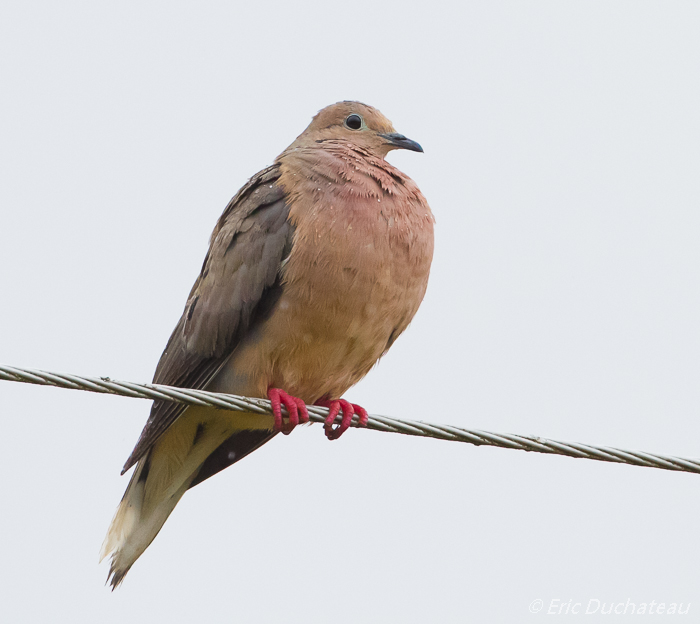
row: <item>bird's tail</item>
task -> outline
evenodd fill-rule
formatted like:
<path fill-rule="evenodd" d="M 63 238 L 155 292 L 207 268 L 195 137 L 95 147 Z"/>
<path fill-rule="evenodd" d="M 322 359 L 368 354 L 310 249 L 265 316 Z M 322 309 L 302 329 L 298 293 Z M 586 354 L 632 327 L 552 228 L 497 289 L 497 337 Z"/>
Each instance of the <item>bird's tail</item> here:
<path fill-rule="evenodd" d="M 150 455 L 139 462 L 112 521 L 100 551 L 100 562 L 111 553 L 111 563 L 108 578 L 113 590 L 120 584 L 133 564 L 151 543 L 188 487 L 191 479 L 187 480 L 168 497 L 157 497 L 161 500 L 153 500 L 152 492 L 146 491 L 153 486 L 149 481 Z"/>
<path fill-rule="evenodd" d="M 266 418 L 256 414 L 238 413 L 234 418 L 211 408 L 190 407 L 167 430 L 136 466 L 126 491 L 115 514 L 101 549 L 100 560 L 111 554 L 111 562 L 108 580 L 114 589 L 120 584 L 130 568 L 151 543 L 187 489 L 197 484 L 242 458 L 274 436 L 272 417 Z"/>
<path fill-rule="evenodd" d="M 113 519 L 101 549 L 100 561 L 111 554 L 111 562 L 108 580 L 114 589 L 119 585 L 133 564 L 152 542 L 185 492 L 192 484 L 204 462 L 230 434 L 228 421 L 215 415 L 208 420 L 209 413 L 192 410 L 191 417 L 178 419 L 161 438 L 137 464 L 128 486 Z"/>

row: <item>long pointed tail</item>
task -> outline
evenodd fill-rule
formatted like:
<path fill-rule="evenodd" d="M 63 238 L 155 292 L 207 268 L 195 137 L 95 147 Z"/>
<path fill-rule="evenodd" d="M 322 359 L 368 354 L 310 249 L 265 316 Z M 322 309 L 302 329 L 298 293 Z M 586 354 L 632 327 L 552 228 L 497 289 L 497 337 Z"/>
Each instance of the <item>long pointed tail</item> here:
<path fill-rule="evenodd" d="M 235 418 L 212 409 L 195 407 L 188 409 L 163 435 L 136 466 L 130 482 L 113 519 L 101 549 L 100 561 L 111 554 L 111 562 L 108 580 L 114 589 L 120 584 L 133 564 L 152 542 L 187 489 L 237 461 L 273 437 L 271 417 L 263 421 L 258 415 L 237 414 Z"/>
<path fill-rule="evenodd" d="M 150 454 L 138 464 L 112 521 L 100 551 L 100 562 L 111 553 L 111 563 L 107 580 L 114 589 L 120 584 L 133 564 L 147 548 L 156 536 L 184 493 L 188 489 L 191 479 L 185 480 L 172 494 L 158 501 L 149 501 L 146 487 L 153 485 L 149 482 Z"/>
<path fill-rule="evenodd" d="M 204 461 L 227 436 L 227 421 L 215 417 L 208 421 L 209 412 L 195 410 L 190 410 L 168 429 L 158 442 L 136 466 L 130 482 L 112 521 L 101 550 L 100 561 L 111 553 L 111 562 L 108 580 L 114 589 L 118 586 L 133 564 L 151 543 L 197 474 Z"/>

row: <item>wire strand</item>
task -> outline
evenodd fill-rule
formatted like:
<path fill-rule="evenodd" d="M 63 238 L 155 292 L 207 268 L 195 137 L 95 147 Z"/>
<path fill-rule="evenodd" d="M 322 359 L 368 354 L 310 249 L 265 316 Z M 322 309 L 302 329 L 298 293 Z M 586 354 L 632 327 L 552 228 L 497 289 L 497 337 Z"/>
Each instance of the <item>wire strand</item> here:
<path fill-rule="evenodd" d="M 633 465 L 667 470 L 700 473 L 700 459 L 691 459 L 570 442 L 563 442 L 540 437 L 498 433 L 370 414 L 366 429 L 462 442 L 478 446 L 492 446 L 496 447 Z M 105 377 L 97 378 L 0 365 L 0 380 L 19 382 L 137 398 L 167 400 L 191 405 L 208 406 L 221 409 L 266 414 L 272 413 L 270 400 L 182 388 L 158 384 L 145 384 L 117 381 Z M 307 405 L 310 421 L 322 423 L 328 414 L 328 408 Z M 359 427 L 359 420 L 356 414 L 352 421 L 352 426 Z M 336 422 L 340 422 L 342 415 L 337 415 Z"/>

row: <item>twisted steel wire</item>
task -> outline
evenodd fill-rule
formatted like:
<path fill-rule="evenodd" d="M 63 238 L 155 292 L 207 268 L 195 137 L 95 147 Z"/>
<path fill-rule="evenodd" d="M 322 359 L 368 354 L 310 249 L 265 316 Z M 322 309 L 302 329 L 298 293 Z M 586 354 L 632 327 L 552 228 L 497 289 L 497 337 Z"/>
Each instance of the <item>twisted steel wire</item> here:
<path fill-rule="evenodd" d="M 700 473 L 700 459 L 691 459 L 570 442 L 563 442 L 539 437 L 497 433 L 371 414 L 366 428 L 380 431 L 469 443 L 478 446 L 482 445 L 610 462 L 685 472 Z M 221 409 L 268 414 L 272 413 L 270 400 L 173 387 L 159 384 L 146 384 L 118 381 L 105 377 L 97 378 L 0 365 L 0 380 L 12 381 L 147 399 L 163 399 L 191 405 L 210 406 Z M 328 414 L 328 409 L 316 406 L 308 406 L 310 421 L 322 423 Z M 351 426 L 359 427 L 358 415 L 354 415 Z M 338 415 L 335 422 L 339 423 L 343 415 Z"/>

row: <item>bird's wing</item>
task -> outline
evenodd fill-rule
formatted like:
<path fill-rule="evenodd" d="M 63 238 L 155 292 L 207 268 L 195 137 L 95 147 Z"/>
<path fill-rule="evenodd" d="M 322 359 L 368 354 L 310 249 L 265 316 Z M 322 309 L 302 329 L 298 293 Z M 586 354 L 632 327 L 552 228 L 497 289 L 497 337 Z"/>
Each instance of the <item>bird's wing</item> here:
<path fill-rule="evenodd" d="M 187 388 L 204 389 L 226 361 L 248 329 L 255 323 L 268 315 L 281 293 L 280 273 L 283 260 L 291 250 L 293 227 L 287 219 L 289 211 L 284 192 L 278 184 L 279 168 L 275 164 L 254 176 L 229 203 L 213 231 L 208 252 L 200 274 L 193 287 L 182 315 L 169 340 L 156 369 L 153 382 Z M 153 404 L 149 418 L 133 451 L 125 464 L 122 474 L 142 458 L 157 440 L 185 409 L 185 405 L 156 399 Z"/>

